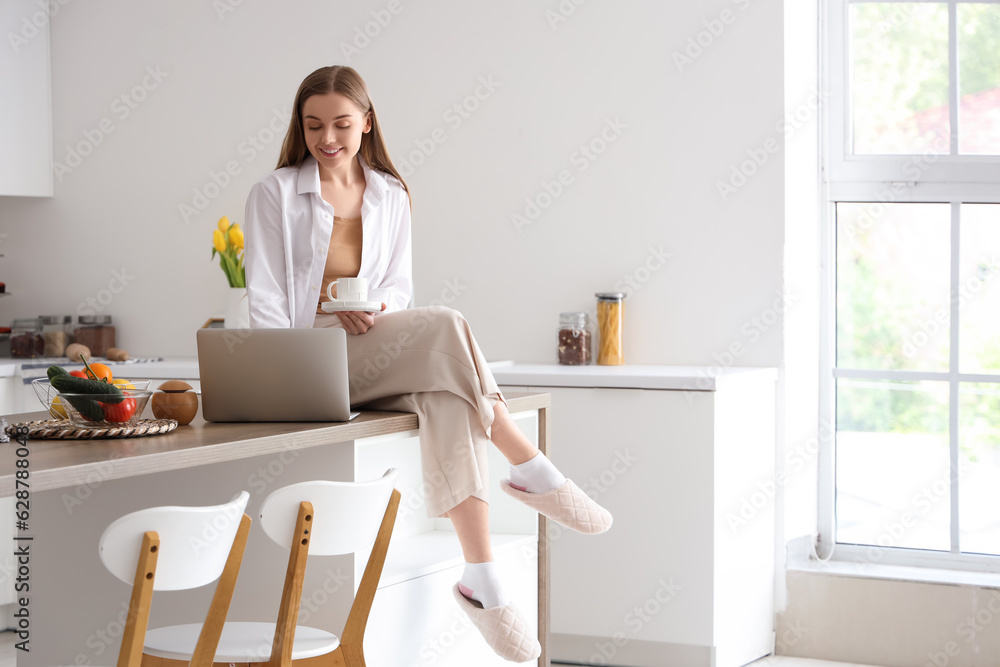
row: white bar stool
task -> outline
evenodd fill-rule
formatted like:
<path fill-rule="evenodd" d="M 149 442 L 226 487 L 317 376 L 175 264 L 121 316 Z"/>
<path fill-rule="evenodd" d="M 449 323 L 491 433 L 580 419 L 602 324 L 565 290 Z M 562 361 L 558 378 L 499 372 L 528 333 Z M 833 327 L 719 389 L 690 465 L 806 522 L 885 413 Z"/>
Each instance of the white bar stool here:
<path fill-rule="evenodd" d="M 250 494 L 244 490 L 229 503 L 208 507 L 157 507 L 136 511 L 121 517 L 110 524 L 99 539 L 100 559 L 112 574 L 133 587 L 117 667 L 140 667 L 147 627 L 153 591 L 192 589 L 219 580 L 204 623 L 197 625 L 199 632 L 190 660 L 191 666 L 206 667 L 211 665 L 229 607 L 245 549 L 251 521 L 244 513 Z"/>
<path fill-rule="evenodd" d="M 264 500 L 261 509 L 261 527 L 270 538 L 290 551 L 276 623 L 227 621 L 222 631 L 215 657 L 216 663 L 229 664 L 266 663 L 271 667 L 289 667 L 295 661 L 323 656 L 322 665 L 364 665 L 363 640 L 369 612 L 378 586 L 401 495 L 393 486 L 398 472 L 391 468 L 381 479 L 367 482 L 310 481 L 290 485 L 274 491 Z M 341 555 L 362 550 L 375 542 L 341 637 L 326 630 L 296 625 L 308 555 Z M 144 667 L 181 667 L 191 661 L 197 649 L 199 625 L 179 625 L 150 631 L 146 636 Z"/>

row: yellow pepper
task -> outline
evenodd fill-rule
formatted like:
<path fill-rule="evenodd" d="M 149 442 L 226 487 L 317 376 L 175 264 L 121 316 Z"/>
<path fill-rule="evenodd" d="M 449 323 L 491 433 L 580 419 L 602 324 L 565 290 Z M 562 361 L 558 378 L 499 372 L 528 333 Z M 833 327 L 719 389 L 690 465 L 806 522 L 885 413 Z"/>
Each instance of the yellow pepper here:
<path fill-rule="evenodd" d="M 136 386 L 132 383 L 127 380 L 119 378 L 112 379 L 113 384 L 121 389 L 126 390 L 135 390 Z"/>
<path fill-rule="evenodd" d="M 227 216 L 223 216 L 223 217 L 219 219 L 218 225 L 218 229 L 222 232 L 226 232 L 230 226 L 230 222 Z"/>
<path fill-rule="evenodd" d="M 224 233 L 221 230 L 217 229 L 213 233 L 213 244 L 216 250 L 221 253 L 225 252 L 226 248 L 226 238 Z"/>
<path fill-rule="evenodd" d="M 51 416 L 57 419 L 68 419 L 68 417 L 65 408 L 62 404 L 61 397 L 59 396 L 55 396 L 51 404 L 50 411 Z"/>
<path fill-rule="evenodd" d="M 228 234 L 229 241 L 236 249 L 244 249 L 244 234 L 238 223 L 231 225 Z"/>

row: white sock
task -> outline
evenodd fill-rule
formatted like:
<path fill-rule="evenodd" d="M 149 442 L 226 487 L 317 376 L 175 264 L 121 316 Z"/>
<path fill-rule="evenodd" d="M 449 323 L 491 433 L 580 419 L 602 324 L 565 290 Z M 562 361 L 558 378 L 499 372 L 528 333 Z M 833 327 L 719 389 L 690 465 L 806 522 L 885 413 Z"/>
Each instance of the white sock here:
<path fill-rule="evenodd" d="M 508 605 L 510 601 L 503 589 L 499 574 L 499 569 L 493 561 L 483 563 L 466 563 L 463 575 L 459 583 L 462 594 L 480 602 L 484 609 Z"/>
<path fill-rule="evenodd" d="M 522 489 L 530 493 L 543 493 L 559 487 L 565 483 L 566 479 L 540 450 L 533 458 L 524 463 L 510 466 L 510 484 L 516 488 Z"/>

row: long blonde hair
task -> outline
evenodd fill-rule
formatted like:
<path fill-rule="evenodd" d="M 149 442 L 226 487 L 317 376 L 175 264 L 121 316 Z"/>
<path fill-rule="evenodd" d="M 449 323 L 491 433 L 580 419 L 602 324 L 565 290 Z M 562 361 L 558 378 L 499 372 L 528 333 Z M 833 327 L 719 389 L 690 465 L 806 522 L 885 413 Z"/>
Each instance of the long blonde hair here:
<path fill-rule="evenodd" d="M 398 180 L 409 195 L 408 186 L 392 163 L 388 153 L 377 116 L 366 85 L 356 70 L 347 66 L 331 66 L 318 69 L 306 77 L 300 85 L 296 94 L 290 124 L 284 140 L 276 169 L 300 165 L 309 153 L 305 142 L 302 115 L 303 104 L 312 95 L 338 93 L 348 97 L 364 114 L 370 114 L 372 125 L 370 132 L 362 134 L 359 152 L 371 168 L 390 174 Z"/>

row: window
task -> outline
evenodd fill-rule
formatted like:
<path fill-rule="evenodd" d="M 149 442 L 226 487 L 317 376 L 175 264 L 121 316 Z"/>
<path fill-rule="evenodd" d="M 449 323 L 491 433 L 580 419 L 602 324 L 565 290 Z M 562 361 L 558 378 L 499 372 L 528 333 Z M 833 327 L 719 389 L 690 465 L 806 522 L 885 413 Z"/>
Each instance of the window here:
<path fill-rule="evenodd" d="M 821 459 L 820 551 L 834 549 L 837 559 L 1000 571 L 1000 348 L 1000 0 L 969 2 L 913 2 L 829 0 L 823 77 L 830 92 L 824 140 L 825 229 L 824 312 L 821 391 L 823 419 L 836 425 L 834 446 Z"/>

